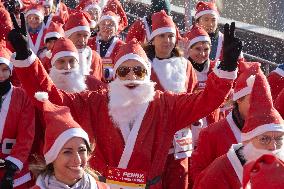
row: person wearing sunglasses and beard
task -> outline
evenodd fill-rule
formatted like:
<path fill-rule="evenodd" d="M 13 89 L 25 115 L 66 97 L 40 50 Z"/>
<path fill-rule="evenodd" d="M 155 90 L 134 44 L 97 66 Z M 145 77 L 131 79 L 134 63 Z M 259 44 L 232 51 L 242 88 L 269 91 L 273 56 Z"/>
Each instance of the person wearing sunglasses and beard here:
<path fill-rule="evenodd" d="M 90 160 L 90 167 L 100 172 L 104 180 L 110 185 L 115 185 L 123 188 L 128 186 L 145 187 L 161 189 L 162 185 L 161 175 L 163 174 L 165 163 L 174 133 L 186 127 L 195 120 L 200 119 L 218 107 L 223 102 L 231 88 L 237 73 L 237 58 L 242 48 L 242 42 L 232 34 L 228 36 L 229 51 L 236 52 L 236 56 L 231 53 L 226 54 L 224 61 L 219 64 L 209 76 L 205 90 L 197 94 L 185 93 L 177 94 L 155 90 L 155 83 L 150 80 L 151 72 L 151 65 L 145 52 L 138 42 L 134 40 L 122 46 L 114 60 L 115 64 L 114 68 L 115 78 L 113 82 L 109 84 L 109 91 L 105 92 L 86 91 L 82 93 L 66 93 L 57 89 L 34 54 L 30 51 L 24 38 L 18 30 L 14 29 L 9 34 L 9 39 L 16 51 L 15 56 L 12 61 L 23 85 L 31 98 L 37 90 L 47 92 L 52 102 L 58 105 L 64 105 L 69 107 L 74 118 L 88 134 L 92 144 L 96 139 L 96 148 Z"/>

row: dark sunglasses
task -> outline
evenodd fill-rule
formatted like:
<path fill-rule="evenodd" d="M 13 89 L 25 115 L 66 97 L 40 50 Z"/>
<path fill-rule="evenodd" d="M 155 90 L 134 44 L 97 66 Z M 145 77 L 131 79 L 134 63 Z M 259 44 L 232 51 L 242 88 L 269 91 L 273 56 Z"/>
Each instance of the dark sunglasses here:
<path fill-rule="evenodd" d="M 121 77 L 126 77 L 132 69 L 133 71 L 136 76 L 140 78 L 144 78 L 147 73 L 147 70 L 144 68 L 140 66 L 130 67 L 125 66 L 121 66 L 117 69 L 116 74 Z"/>

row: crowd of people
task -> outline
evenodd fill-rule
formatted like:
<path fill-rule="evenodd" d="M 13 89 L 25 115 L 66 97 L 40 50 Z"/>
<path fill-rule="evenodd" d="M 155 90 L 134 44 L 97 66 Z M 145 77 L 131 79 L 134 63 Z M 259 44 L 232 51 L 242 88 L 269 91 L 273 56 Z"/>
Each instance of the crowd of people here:
<path fill-rule="evenodd" d="M 172 18 L 168 0 L 153 1 L 151 5 L 151 13 L 129 25 L 127 16 L 119 0 L 108 0 L 105 4 L 95 0 L 82 0 L 73 10 L 60 1 L 46 0 L 10 0 L 1 2 L 0 9 L 0 189 L 7 189 L 128 189 L 132 188 L 143 189 L 239 189 L 284 188 L 284 182 L 284 84 L 284 64 L 281 64 L 267 76 L 262 72 L 260 63 L 246 61 L 242 54 L 243 43 L 235 34 L 235 23 L 225 24 L 222 34 L 217 26 L 220 14 L 214 2 L 198 2 L 196 6 L 195 21 L 190 30 L 181 34 Z M 122 38 L 122 31 L 127 31 L 127 36 Z"/>

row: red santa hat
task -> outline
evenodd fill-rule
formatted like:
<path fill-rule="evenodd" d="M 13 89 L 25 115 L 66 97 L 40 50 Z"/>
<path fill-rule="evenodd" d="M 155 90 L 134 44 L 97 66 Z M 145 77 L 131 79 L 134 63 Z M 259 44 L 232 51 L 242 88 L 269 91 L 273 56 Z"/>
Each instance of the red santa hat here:
<path fill-rule="evenodd" d="M 284 122 L 281 116 L 278 112 L 273 106 L 273 104 L 269 85 L 265 75 L 261 72 L 258 72 L 255 76 L 254 82 L 250 98 L 250 106 L 248 114 L 243 129 L 242 128 L 241 141 L 245 141 L 249 140 L 266 132 L 275 131 L 284 132 Z"/>
<path fill-rule="evenodd" d="M 284 188 L 284 162 L 277 158 L 271 155 L 264 155 L 261 157 L 256 161 L 254 161 L 244 166 L 243 187 L 245 189 L 277 189 Z"/>
<path fill-rule="evenodd" d="M 84 10 L 82 11 L 87 11 L 92 8 L 94 8 L 100 11 L 98 12 L 101 12 L 101 9 L 99 5 L 98 4 L 98 0 L 82 0 L 76 8 L 78 11 Z"/>
<path fill-rule="evenodd" d="M 51 103 L 48 99 L 47 93 L 43 92 L 39 92 L 35 94 L 35 98 L 42 101 L 43 112 L 44 118 L 46 125 L 45 135 L 45 139 L 43 151 L 45 159 L 47 165 L 53 162 L 57 157 L 60 151 L 67 141 L 74 137 L 79 137 L 85 140 L 88 146 L 90 146 L 89 138 L 88 135 L 73 118 L 68 107 L 64 106 L 58 106 Z"/>
<path fill-rule="evenodd" d="M 77 50 L 75 46 L 72 41 L 66 38 L 60 38 L 55 42 L 50 54 L 47 53 L 48 58 L 52 59 L 51 60 L 51 65 L 53 66 L 57 59 L 67 56 L 71 56 L 75 57 L 78 62 L 79 62 L 79 55 Z"/>
<path fill-rule="evenodd" d="M 86 31 L 90 34 L 89 35 L 91 34 L 90 29 L 90 21 L 91 23 L 90 15 L 84 12 L 76 12 L 72 14 L 69 17 L 68 21 L 65 23 L 64 28 L 65 32 L 65 36 L 68 37 L 74 33 L 75 32 L 82 31 Z"/>
<path fill-rule="evenodd" d="M 40 4 L 31 4 L 29 7 L 28 6 L 25 14 L 26 19 L 29 15 L 34 14 L 40 17 L 41 20 L 45 19 L 44 18 L 44 13 L 43 6 Z"/>
<path fill-rule="evenodd" d="M 156 13 L 155 12 L 152 16 L 152 32 L 150 38 L 151 40 L 156 36 L 163 33 L 170 32 L 175 34 L 176 36 L 176 27 L 172 19 L 172 17 L 168 16 L 164 10 L 161 11 Z"/>
<path fill-rule="evenodd" d="M 2 47 L 0 47 L 0 64 L 6 64 L 8 66 L 11 71 L 12 71 L 13 66 L 10 60 L 11 56 L 10 50 L 9 52 L 6 48 Z"/>
<path fill-rule="evenodd" d="M 197 3 L 196 8 L 195 19 L 197 19 L 202 16 L 206 14 L 211 14 L 215 16 L 217 19 L 219 16 L 219 11 L 218 11 L 216 6 L 215 3 L 211 2 L 206 2 L 200 1 L 202 2 Z"/>
<path fill-rule="evenodd" d="M 118 31 L 118 33 L 125 29 L 128 25 L 128 21 L 127 16 L 119 0 L 108 0 L 107 3 L 103 9 L 102 14 L 103 12 L 103 16 L 104 15 L 109 11 L 113 12 L 115 15 L 119 16 L 118 27 L 117 33 Z"/>
<path fill-rule="evenodd" d="M 12 22 L 8 11 L 3 7 L 1 7 L 0 10 L 0 21 L 1 19 L 0 26 L 1 30 L 0 31 L 0 40 L 6 40 L 9 32 L 12 30 Z"/>
<path fill-rule="evenodd" d="M 46 39 L 55 37 L 57 38 L 64 37 L 64 31 L 62 27 L 63 25 L 59 23 L 51 22 L 47 30 L 46 31 L 44 38 L 44 42 L 46 43 Z"/>
<path fill-rule="evenodd" d="M 209 42 L 211 45 L 211 40 L 208 34 L 205 30 L 200 27 L 196 26 L 195 26 L 187 33 L 186 33 L 185 37 L 187 38 L 188 42 L 187 49 L 188 49 L 193 45 L 198 42 Z"/>
<path fill-rule="evenodd" d="M 99 23 L 103 21 L 104 20 L 110 20 L 114 22 L 115 23 L 116 31 L 118 31 L 119 24 L 120 18 L 120 17 L 113 12 L 111 11 L 110 11 L 103 13 L 103 14 L 100 18 L 98 22 Z"/>
<path fill-rule="evenodd" d="M 53 5 L 53 0 L 42 0 L 40 1 L 43 6 L 47 6 L 52 7 Z"/>
<path fill-rule="evenodd" d="M 245 63 L 239 64 L 239 69 L 241 74 L 240 74 L 236 80 L 233 95 L 233 101 L 236 101 L 241 98 L 249 94 L 251 94 L 255 79 L 255 74 L 259 72 L 261 72 L 260 65 L 261 64 L 254 62 L 250 62 L 252 63 Z"/>
<path fill-rule="evenodd" d="M 119 51 L 114 61 L 115 63 L 113 70 L 115 74 L 117 69 L 123 62 L 124 62 L 128 60 L 135 60 L 139 62 L 144 65 L 145 69 L 147 70 L 147 74 L 146 78 L 149 79 L 150 79 L 151 70 L 151 66 L 148 60 L 148 58 L 145 52 L 137 40 L 134 37 L 134 39 L 120 47 Z"/>

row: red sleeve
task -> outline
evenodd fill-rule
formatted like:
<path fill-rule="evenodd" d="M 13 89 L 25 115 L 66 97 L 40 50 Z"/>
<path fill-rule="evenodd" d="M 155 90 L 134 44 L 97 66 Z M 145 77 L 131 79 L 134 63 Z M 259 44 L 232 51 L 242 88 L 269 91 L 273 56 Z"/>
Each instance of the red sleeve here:
<path fill-rule="evenodd" d="M 215 71 L 209 75 L 206 84 L 205 90 L 198 93 L 191 94 L 187 93 L 183 94 L 177 94 L 173 95 L 174 105 L 172 109 L 173 111 L 173 116 L 176 121 L 175 128 L 175 132 L 181 129 L 186 127 L 191 124 L 195 121 L 207 116 L 209 114 L 220 106 L 224 101 L 228 95 L 233 83 L 233 80 L 236 76 L 236 72 L 225 72 L 221 70 L 216 70 L 216 73 L 220 76 L 224 74 L 233 75 L 232 79 L 227 79 L 218 77 L 215 73 Z"/>
<path fill-rule="evenodd" d="M 146 34 L 145 27 L 142 21 L 140 20 L 138 20 L 134 22 L 130 27 L 128 31 L 128 33 L 126 39 L 126 43 L 127 43 L 133 39 L 134 38 L 136 38 L 141 44 L 145 42 Z"/>
<path fill-rule="evenodd" d="M 201 172 L 214 161 L 215 157 L 213 156 L 215 147 L 210 145 L 211 138 L 210 140 L 210 134 L 208 133 L 206 128 L 204 129 L 202 129 L 199 136 L 197 148 L 195 149 L 194 150 L 191 156 L 191 160 L 190 171 L 191 176 L 193 180 L 194 181 Z"/>
<path fill-rule="evenodd" d="M 22 107 L 21 112 L 17 119 L 19 119 L 17 130 L 16 142 L 12 149 L 11 154 L 5 159 L 7 159 L 13 162 L 19 160 L 24 164 L 27 160 L 31 150 L 35 133 L 35 113 L 34 108 L 30 100 L 30 99 L 21 88 L 16 88 L 14 89 L 19 91 L 17 96 L 16 97 L 20 99 L 19 102 L 21 104 L 17 104 Z"/>
<path fill-rule="evenodd" d="M 103 76 L 103 72 L 102 61 L 100 56 L 96 51 L 92 50 L 92 61 L 91 70 L 92 68 L 91 75 L 93 76 L 97 79 L 101 81 Z"/>
<path fill-rule="evenodd" d="M 279 94 L 274 103 L 275 108 L 276 108 L 282 117 L 283 119 L 284 117 L 284 90 L 283 88 L 280 94 Z"/>

